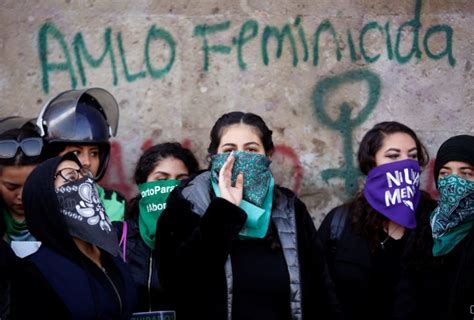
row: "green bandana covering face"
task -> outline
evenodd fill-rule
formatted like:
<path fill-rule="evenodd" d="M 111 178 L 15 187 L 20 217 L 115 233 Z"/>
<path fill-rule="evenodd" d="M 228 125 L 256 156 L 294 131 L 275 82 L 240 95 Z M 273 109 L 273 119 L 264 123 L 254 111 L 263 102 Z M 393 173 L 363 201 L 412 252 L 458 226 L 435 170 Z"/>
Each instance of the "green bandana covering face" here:
<path fill-rule="evenodd" d="M 179 180 L 160 180 L 148 182 L 138 185 L 138 187 L 142 197 L 139 201 L 139 230 L 142 238 L 146 245 L 152 249 L 155 247 L 155 239 L 157 222 L 159 217 L 166 207 L 166 202 L 168 197 L 171 192 L 180 182 Z"/>
<path fill-rule="evenodd" d="M 438 180 L 438 187 L 440 194 L 439 206 L 432 212 L 430 220 L 434 242 L 433 251 L 433 256 L 439 256 L 448 254 L 459 242 L 465 238 L 474 224 L 474 182 L 461 178 L 456 175 L 449 175 Z"/>
<path fill-rule="evenodd" d="M 234 152 L 235 160 L 232 172 L 232 184 L 235 185 L 236 177 L 240 172 L 244 172 L 243 195 L 243 199 L 239 205 L 247 214 L 247 219 L 245 224 L 239 234 L 242 239 L 255 238 L 264 238 L 268 230 L 271 214 L 273 198 L 274 181 L 269 168 L 271 162 L 266 156 L 254 153 L 242 152 Z M 218 184 L 218 175 L 220 170 L 230 154 L 231 153 L 223 153 L 212 156 L 211 175 L 211 181 L 214 192 L 219 198 L 220 194 Z"/>
<path fill-rule="evenodd" d="M 237 176 L 241 171 L 243 174 L 243 199 L 259 207 L 262 207 L 269 187 L 272 175 L 269 169 L 271 162 L 271 160 L 264 155 L 248 152 L 234 151 L 234 155 L 235 159 L 232 171 L 232 178 L 231 176 L 232 185 L 235 185 Z M 213 182 L 218 183 L 219 172 L 229 156 L 230 152 L 217 154 L 211 157 L 211 178 Z"/>

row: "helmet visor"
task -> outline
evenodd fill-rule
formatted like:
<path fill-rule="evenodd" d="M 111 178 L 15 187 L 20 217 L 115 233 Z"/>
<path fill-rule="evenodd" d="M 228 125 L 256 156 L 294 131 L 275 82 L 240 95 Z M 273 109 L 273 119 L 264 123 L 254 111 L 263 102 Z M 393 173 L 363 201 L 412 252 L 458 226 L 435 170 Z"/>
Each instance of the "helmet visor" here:
<path fill-rule="evenodd" d="M 80 104 L 80 99 L 88 96 L 90 104 L 102 114 L 108 126 L 108 136 L 115 136 L 117 132 L 119 116 L 119 111 L 117 102 L 109 92 L 100 88 L 94 88 L 83 90 L 73 90 L 64 92 L 55 97 L 44 106 L 38 118 L 37 124 L 42 129 L 41 136 L 48 135 L 48 140 L 52 140 L 59 139 L 63 141 L 72 141 L 82 138 L 77 136 L 77 132 L 82 131 L 77 126 L 81 125 L 81 121 L 78 121 L 76 109 Z M 45 131 L 45 126 L 47 129 L 47 134 Z"/>

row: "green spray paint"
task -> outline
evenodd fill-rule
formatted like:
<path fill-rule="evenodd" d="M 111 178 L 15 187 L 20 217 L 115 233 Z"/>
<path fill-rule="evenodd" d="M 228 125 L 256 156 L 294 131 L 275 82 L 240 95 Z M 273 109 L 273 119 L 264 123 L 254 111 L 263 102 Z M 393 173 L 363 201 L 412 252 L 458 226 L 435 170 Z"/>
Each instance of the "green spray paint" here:
<path fill-rule="evenodd" d="M 215 45 L 209 46 L 208 39 L 208 35 L 209 35 L 229 29 L 231 23 L 229 20 L 224 22 L 212 25 L 202 24 L 195 27 L 194 30 L 193 36 L 199 36 L 203 38 L 202 50 L 204 54 L 204 61 L 203 70 L 208 72 L 209 68 L 209 56 L 210 52 L 220 53 L 225 54 L 230 54 L 231 50 L 231 47 L 223 45 Z"/>
<path fill-rule="evenodd" d="M 380 57 L 381 56 L 380 54 L 370 57 L 367 53 L 364 46 L 364 41 L 366 33 L 373 29 L 378 29 L 383 36 L 383 29 L 378 23 L 374 21 L 367 24 L 362 28 L 359 39 L 359 44 L 361 55 L 367 62 L 372 63 L 376 62 Z"/>
<path fill-rule="evenodd" d="M 193 36 L 202 38 L 203 70 L 207 72 L 209 68 L 211 55 L 217 53 L 228 55 L 236 46 L 236 61 L 239 69 L 244 72 L 248 67 L 244 57 L 244 50 L 249 49 L 252 44 L 260 47 L 263 65 L 270 66 L 269 47 L 274 43 L 276 47 L 275 57 L 279 60 L 283 54 L 284 46 L 288 48 L 293 67 L 297 66 L 299 61 L 308 62 L 312 58 L 312 64 L 317 67 L 321 62 L 320 57 L 323 47 L 320 43 L 321 34 L 325 33 L 335 45 L 334 55 L 338 62 L 343 59 L 343 38 L 346 42 L 348 49 L 345 55 L 346 61 L 354 64 L 362 59 L 366 62 L 373 63 L 381 61 L 386 47 L 387 59 L 395 63 L 404 64 L 409 63 L 413 58 L 420 60 L 423 54 L 427 59 L 438 60 L 445 58 L 452 68 L 457 64 L 453 52 L 454 29 L 448 25 L 442 24 L 421 27 L 422 9 L 422 0 L 415 0 L 414 16 L 392 31 L 390 21 L 383 22 L 371 21 L 362 26 L 360 30 L 344 29 L 345 34 L 338 34 L 331 21 L 326 19 L 317 25 L 311 41 L 307 41 L 305 29 L 300 16 L 297 16 L 291 24 L 285 24 L 281 27 L 272 25 L 261 25 L 255 20 L 250 19 L 244 22 L 236 36 L 230 34 L 231 20 L 213 24 L 199 24 L 194 27 Z M 137 72 L 132 73 L 127 62 L 129 57 L 138 55 L 134 50 L 139 46 L 132 46 L 132 50 L 124 47 L 121 31 L 114 33 L 110 27 L 104 28 L 103 48 L 101 52 L 91 53 L 81 32 L 76 33 L 71 44 L 75 60 L 71 60 L 71 52 L 60 29 L 52 23 L 47 22 L 40 27 L 38 34 L 38 52 L 42 77 L 42 88 L 45 93 L 49 93 L 51 74 L 66 72 L 70 79 L 71 86 L 74 90 L 78 85 L 75 70 L 78 71 L 80 84 L 86 86 L 88 81 L 85 68 L 103 68 L 106 60 L 110 61 L 113 85 L 117 85 L 121 76 L 129 83 L 149 76 L 153 79 L 159 79 L 170 73 L 175 62 L 177 51 L 177 45 L 171 33 L 165 29 L 152 25 L 146 34 L 143 56 L 144 63 Z M 365 41 L 369 32 L 377 32 L 386 38 L 378 49 L 373 46 L 374 54 L 368 54 Z M 169 60 L 158 63 L 152 49 L 155 42 L 164 43 L 170 50 Z M 430 49 L 431 38 L 436 35 L 444 36 L 445 44 L 441 50 Z M 230 44 L 210 44 L 213 35 L 223 38 L 227 30 Z M 122 65 L 123 74 L 118 71 L 117 62 Z M 400 52 L 405 47 L 410 48 L 409 52 Z M 52 61 L 54 57 L 63 57 L 58 61 Z"/>
<path fill-rule="evenodd" d="M 163 29 L 157 28 L 154 24 L 148 31 L 146 40 L 145 45 L 145 60 L 148 72 L 153 79 L 159 79 L 163 77 L 168 74 L 172 67 L 174 63 L 176 54 L 176 44 L 171 34 L 167 31 Z M 150 57 L 150 42 L 155 41 L 162 39 L 168 46 L 170 50 L 170 56 L 168 64 L 161 69 L 157 69 L 152 65 Z"/>
<path fill-rule="evenodd" d="M 126 59 L 126 54 L 123 45 L 122 37 L 122 33 L 120 31 L 117 35 L 117 41 L 121 60 L 124 72 L 125 78 L 128 82 L 133 82 L 137 80 L 138 79 L 147 77 L 145 71 L 140 71 L 134 74 L 130 73 Z"/>
<path fill-rule="evenodd" d="M 339 177 L 345 179 L 345 190 L 347 194 L 352 195 L 357 191 L 358 183 L 360 172 L 354 164 L 353 155 L 353 132 L 356 127 L 361 125 L 365 121 L 376 106 L 379 99 L 381 88 L 381 82 L 378 75 L 368 70 L 354 70 L 338 75 L 325 78 L 318 82 L 313 92 L 313 100 L 316 117 L 325 125 L 341 134 L 343 142 L 345 164 L 340 168 L 333 168 L 322 171 L 321 176 L 324 181 Z M 327 113 L 327 97 L 336 94 L 340 87 L 349 84 L 358 82 L 366 82 L 368 86 L 369 97 L 366 106 L 362 108 L 358 115 L 352 117 L 352 109 L 349 103 L 345 102 L 340 105 L 340 114 L 338 119 L 333 120 Z"/>
<path fill-rule="evenodd" d="M 391 36 L 390 31 L 390 24 L 391 23 L 387 22 L 384 27 L 385 28 L 386 38 L 386 42 L 388 59 L 391 60 L 393 59 L 393 52 Z"/>
<path fill-rule="evenodd" d="M 418 59 L 420 59 L 422 54 L 419 48 L 419 32 L 421 27 L 420 16 L 421 16 L 422 0 L 417 0 L 415 6 L 415 18 L 402 24 L 398 29 L 396 40 L 395 51 L 395 56 L 398 62 L 402 64 L 409 62 L 414 55 Z M 403 56 L 400 52 L 401 39 L 403 32 L 404 28 L 410 29 L 413 34 L 412 47 L 410 51 L 407 55 Z"/>
<path fill-rule="evenodd" d="M 233 43 L 237 45 L 237 58 L 240 70 L 246 70 L 246 64 L 243 58 L 243 54 L 242 53 L 244 45 L 248 42 L 256 37 L 258 33 L 258 23 L 254 20 L 247 20 L 242 26 L 240 31 L 239 36 L 235 43 Z"/>
<path fill-rule="evenodd" d="M 351 61 L 352 63 L 356 62 L 357 58 L 357 54 L 356 52 L 354 43 L 352 34 L 350 30 L 347 30 L 347 36 L 349 48 Z"/>
<path fill-rule="evenodd" d="M 95 59 L 89 52 L 85 44 L 82 33 L 77 33 L 74 38 L 73 43 L 74 52 L 75 52 L 76 61 L 82 85 L 86 87 L 87 81 L 84 69 L 84 65 L 82 60 L 82 56 L 88 64 L 90 66 L 93 68 L 97 68 L 101 66 L 104 61 L 106 57 L 109 57 L 112 69 L 113 83 L 114 86 L 118 84 L 118 79 L 116 67 L 116 63 L 114 54 L 111 42 L 111 28 L 106 28 L 104 35 L 104 49 L 102 53 L 99 58 Z"/>
<path fill-rule="evenodd" d="M 276 27 L 267 25 L 264 29 L 262 37 L 261 46 L 263 63 L 267 66 L 269 64 L 268 47 L 268 41 L 270 37 L 274 37 L 277 41 L 277 45 L 276 58 L 280 58 L 282 54 L 283 50 L 283 44 L 286 37 L 289 41 L 292 53 L 292 62 L 293 66 L 297 66 L 298 62 L 298 55 L 296 47 L 296 43 L 289 24 L 285 24 L 281 30 L 281 31 Z"/>
<path fill-rule="evenodd" d="M 49 76 L 50 72 L 55 72 L 68 71 L 71 82 L 71 86 L 74 90 L 78 84 L 75 76 L 72 62 L 66 42 L 63 35 L 55 25 L 50 23 L 44 23 L 39 30 L 38 40 L 39 58 L 42 71 L 42 85 L 44 93 L 49 93 Z M 64 55 L 65 61 L 63 62 L 50 62 L 48 58 L 48 40 L 50 36 L 57 41 Z"/>
<path fill-rule="evenodd" d="M 314 36 L 313 59 L 313 65 L 317 66 L 319 61 L 319 44 L 320 34 L 325 31 L 329 31 L 331 36 L 332 36 L 336 46 L 336 55 L 337 61 L 340 61 L 342 57 L 341 51 L 339 45 L 336 32 L 333 26 L 329 20 L 324 20 L 318 27 L 316 31 Z"/>
<path fill-rule="evenodd" d="M 314 34 L 313 58 L 313 65 L 317 66 L 319 61 L 319 37 L 321 36 L 321 32 L 328 31 L 330 33 L 334 40 L 334 42 L 336 46 L 336 57 L 337 61 L 340 61 L 342 57 L 341 50 L 341 48 L 339 48 L 339 41 L 337 40 L 337 36 L 336 31 L 329 20 L 324 20 L 318 27 L 318 28 Z"/>
<path fill-rule="evenodd" d="M 307 62 L 309 54 L 308 51 L 308 45 L 307 45 L 305 32 L 301 24 L 301 17 L 299 16 L 297 16 L 296 20 L 295 18 L 294 26 L 298 28 L 298 33 L 301 43 L 303 47 L 303 61 Z"/>
<path fill-rule="evenodd" d="M 428 57 L 435 60 L 441 60 L 444 56 L 448 55 L 448 61 L 451 66 L 455 66 L 456 60 L 453 55 L 452 48 L 452 44 L 453 30 L 450 26 L 446 25 L 436 25 L 429 28 L 426 33 L 424 39 L 423 43 L 425 51 Z M 432 52 L 429 47 L 428 43 L 431 36 L 435 34 L 441 32 L 445 32 L 446 45 L 444 50 L 437 54 Z"/>

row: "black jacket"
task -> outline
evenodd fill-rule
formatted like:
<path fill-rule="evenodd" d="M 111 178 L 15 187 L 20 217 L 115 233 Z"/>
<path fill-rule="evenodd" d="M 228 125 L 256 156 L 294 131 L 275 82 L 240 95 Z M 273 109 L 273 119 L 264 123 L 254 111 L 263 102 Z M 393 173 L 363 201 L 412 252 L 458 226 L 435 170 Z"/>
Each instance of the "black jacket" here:
<path fill-rule="evenodd" d="M 422 227 L 410 236 L 402 263 L 403 269 L 394 309 L 394 319 L 413 320 L 417 319 L 470 320 L 474 319 L 474 229 L 450 252 L 444 256 L 436 257 L 432 255 L 433 240 L 429 222 L 430 214 L 426 213 L 422 218 Z"/>
<path fill-rule="evenodd" d="M 158 271 L 155 254 L 152 249 L 148 247 L 142 239 L 140 233 L 137 218 L 130 218 L 125 220 L 127 224 L 127 230 L 126 243 L 122 245 L 122 252 L 124 245 L 126 249 L 125 254 L 126 262 L 129 267 L 138 290 L 138 303 L 134 312 L 142 312 L 164 310 L 173 310 L 174 307 L 169 296 L 165 294 L 158 278 Z M 119 239 L 121 239 L 124 231 L 122 222 L 114 222 L 114 225 L 117 229 Z"/>
<path fill-rule="evenodd" d="M 0 319 L 9 319 L 10 290 L 10 283 L 12 272 L 15 268 L 16 264 L 19 260 L 7 242 L 3 240 L 6 229 L 4 218 L 0 217 Z M 4 201 L 0 200 L 0 213 L 2 209 L 3 202 Z"/>
<path fill-rule="evenodd" d="M 391 240 L 392 248 L 400 246 L 395 250 L 384 253 L 379 249 L 375 252 L 371 251 L 368 240 L 355 230 L 352 224 L 351 210 L 347 209 L 347 217 L 342 232 L 336 241 L 331 236 L 331 222 L 336 214 L 342 213 L 343 205 L 332 210 L 324 219 L 318 231 L 320 235 L 332 278 L 336 287 L 336 293 L 344 311 L 345 319 L 391 319 L 396 290 L 401 271 L 401 258 L 410 233 L 408 229 L 400 242 Z M 386 261 L 393 261 L 394 264 L 390 270 L 390 276 L 381 274 L 375 265 L 380 258 Z M 422 212 L 429 212 L 435 207 L 435 202 L 430 200 L 420 202 L 417 212 L 417 216 Z M 346 209 L 351 207 L 346 203 Z M 384 292 L 380 292 L 382 287 Z"/>
<path fill-rule="evenodd" d="M 238 240 L 238 234 L 246 221 L 246 213 L 240 208 L 221 198 L 212 198 L 202 217 L 193 211 L 193 204 L 182 196 L 182 189 L 192 182 L 188 181 L 175 189 L 169 197 L 166 209 L 158 221 L 157 227 L 156 248 L 159 265 L 159 274 L 162 285 L 177 297 L 177 318 L 182 319 L 227 319 L 228 304 L 227 280 L 224 266 L 230 253 Z M 291 191 L 277 188 L 294 202 L 297 237 L 296 241 L 299 257 L 303 319 L 331 319 L 340 317 L 340 312 L 313 222 L 305 206 Z M 201 192 L 209 194 L 205 187 Z"/>
<path fill-rule="evenodd" d="M 111 257 L 106 252 L 102 252 L 102 270 L 90 261 L 85 260 L 80 265 L 45 246 L 41 246 L 39 250 L 21 261 L 13 273 L 11 289 L 11 319 L 85 319 L 121 319 L 125 320 L 130 319 L 136 300 L 135 286 L 125 264 L 117 257 Z"/>
<path fill-rule="evenodd" d="M 5 240 L 0 239 L 0 319 L 9 319 L 8 314 L 9 316 L 10 292 L 10 282 L 13 270 L 15 270 L 16 265 L 19 260 Z"/>
<path fill-rule="evenodd" d="M 13 274 L 11 282 L 11 311 L 12 319 L 46 318 L 55 319 L 89 319 L 93 318 L 110 319 L 129 319 L 136 302 L 136 289 L 127 267 L 120 259 L 102 251 L 101 256 L 102 269 L 95 264 L 79 250 L 68 231 L 68 227 L 61 211 L 54 184 L 54 175 L 60 162 L 66 158 L 80 164 L 74 155 L 68 154 L 63 157 L 49 159 L 37 166 L 28 177 L 25 183 L 22 196 L 25 209 L 25 217 L 31 234 L 42 243 L 40 249 L 23 260 Z"/>

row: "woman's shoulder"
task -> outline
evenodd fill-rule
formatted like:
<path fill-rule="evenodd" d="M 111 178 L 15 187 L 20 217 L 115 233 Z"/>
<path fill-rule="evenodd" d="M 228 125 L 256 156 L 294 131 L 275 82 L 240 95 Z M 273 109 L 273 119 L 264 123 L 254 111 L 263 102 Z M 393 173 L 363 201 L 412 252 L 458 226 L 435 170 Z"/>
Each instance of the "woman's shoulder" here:
<path fill-rule="evenodd" d="M 288 188 L 277 185 L 275 185 L 274 190 L 274 196 L 276 200 L 282 200 L 291 201 L 298 205 L 302 205 L 305 206 L 304 202 L 303 202 L 295 192 Z"/>
<path fill-rule="evenodd" d="M 297 220 L 309 216 L 309 212 L 305 204 L 298 196 L 295 192 L 287 188 L 275 185 L 274 192 L 274 204 L 275 208 L 291 208 L 294 212 L 295 216 Z"/>
<path fill-rule="evenodd" d="M 332 208 L 324 217 L 322 222 L 321 227 L 328 225 L 335 224 L 337 220 L 338 221 L 337 225 L 342 224 L 344 225 L 346 221 L 350 215 L 351 211 L 351 202 L 347 202 Z"/>
<path fill-rule="evenodd" d="M 171 193 L 167 201 L 167 208 L 169 208 L 173 211 L 177 210 L 181 211 L 190 209 L 201 216 L 206 210 L 210 203 L 212 195 L 211 188 L 210 171 L 202 171 L 181 182 Z"/>
<path fill-rule="evenodd" d="M 12 276 L 12 283 L 18 283 L 16 282 L 24 283 L 28 283 L 33 286 L 37 286 L 41 287 L 47 282 L 36 262 L 37 256 L 41 254 L 37 252 L 41 249 L 31 255 L 24 258 L 20 259 L 16 262 L 15 267 L 11 274 Z"/>
<path fill-rule="evenodd" d="M 321 239 L 324 243 L 328 241 L 338 241 L 342 239 L 343 233 L 348 231 L 346 226 L 350 224 L 351 203 L 343 203 L 333 208 L 325 215 L 319 228 L 318 229 Z"/>

